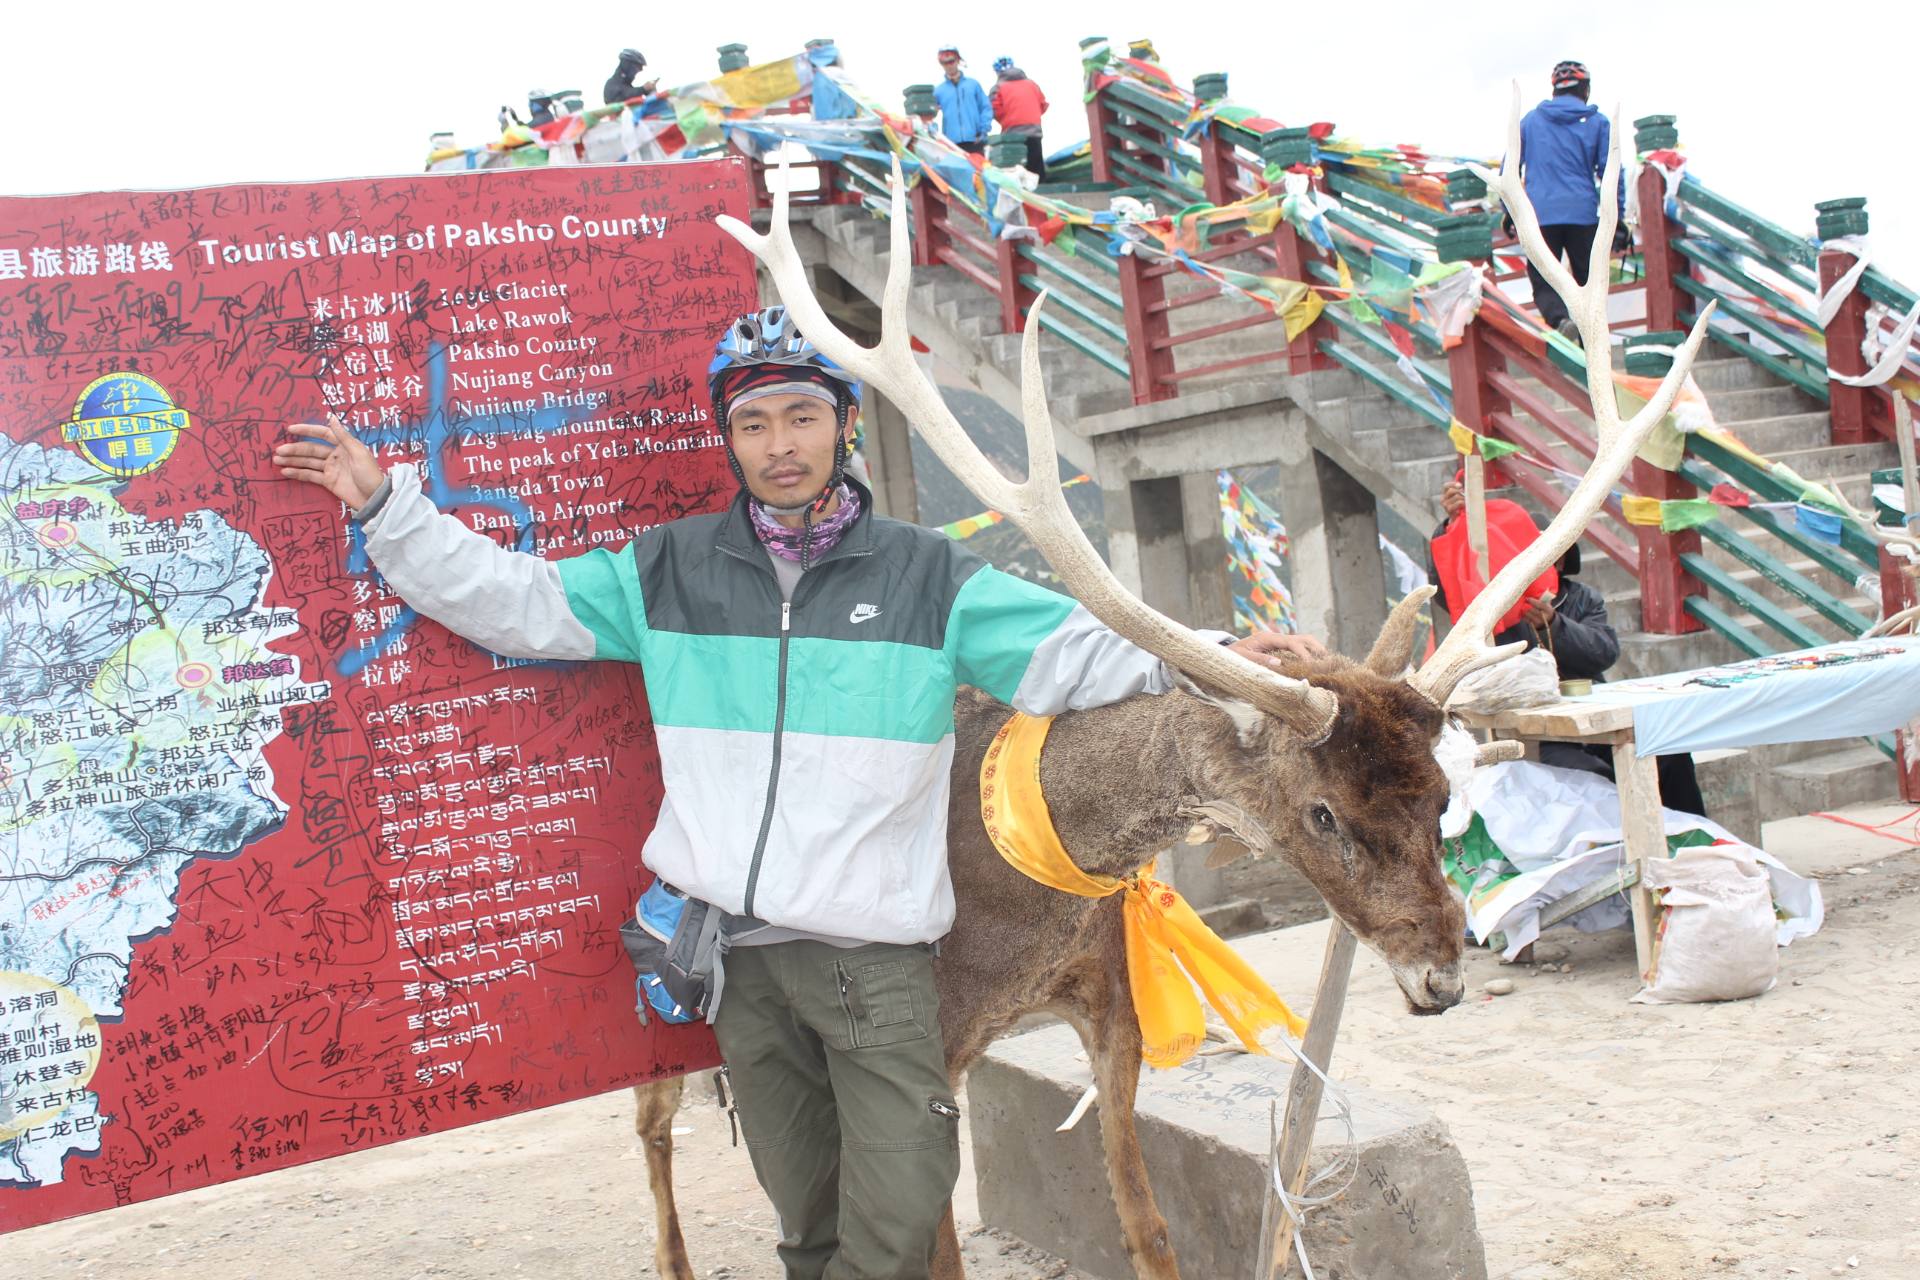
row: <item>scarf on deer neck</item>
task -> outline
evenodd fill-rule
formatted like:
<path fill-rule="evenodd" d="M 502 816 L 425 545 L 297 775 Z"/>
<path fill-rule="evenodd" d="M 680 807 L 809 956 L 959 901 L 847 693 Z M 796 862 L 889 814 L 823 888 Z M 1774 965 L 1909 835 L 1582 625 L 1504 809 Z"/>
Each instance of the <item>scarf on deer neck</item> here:
<path fill-rule="evenodd" d="M 1307 1026 L 1262 979 L 1213 932 L 1175 890 L 1152 877 L 1153 866 L 1125 879 L 1084 872 L 1074 863 L 1055 831 L 1039 781 L 1040 757 L 1052 718 L 1014 714 L 1000 730 L 982 763 L 981 812 L 988 835 L 1008 863 L 1041 885 L 1096 899 L 1124 892 L 1125 945 L 1132 999 L 1143 1037 L 1143 1059 L 1152 1067 L 1180 1066 L 1204 1044 L 1206 1027 L 1195 984 L 1251 1053 L 1265 1053 L 1259 1036 L 1279 1025 L 1298 1038 Z"/>

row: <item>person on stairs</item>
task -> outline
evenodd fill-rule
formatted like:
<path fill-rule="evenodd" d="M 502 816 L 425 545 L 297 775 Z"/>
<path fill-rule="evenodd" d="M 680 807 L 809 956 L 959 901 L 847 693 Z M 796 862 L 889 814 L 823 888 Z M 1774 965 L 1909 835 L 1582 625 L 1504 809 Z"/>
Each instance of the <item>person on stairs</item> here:
<path fill-rule="evenodd" d="M 1591 80 L 1585 65 L 1571 60 L 1557 63 L 1551 77 L 1553 96 L 1537 105 L 1522 121 L 1520 165 L 1526 192 L 1549 252 L 1564 257 L 1576 282 L 1585 285 L 1599 219 L 1600 184 L 1608 156 L 1611 125 L 1607 117 L 1589 103 Z M 1531 262 L 1527 268 L 1535 303 L 1544 323 L 1574 342 L 1580 339 L 1565 302 Z M 1624 217 L 1625 194 L 1623 169 L 1617 193 L 1620 218 L 1616 223 L 1611 249 L 1616 253 L 1630 251 L 1633 242 Z"/>
<path fill-rule="evenodd" d="M 987 96 L 977 80 L 965 74 L 963 60 L 956 46 L 948 43 L 936 51 L 943 77 L 935 86 L 936 100 L 941 112 L 941 133 L 962 150 L 973 155 L 981 155 L 993 124 L 993 111 Z"/>
<path fill-rule="evenodd" d="M 1045 180 L 1046 168 L 1042 132 L 1042 118 L 1049 105 L 1044 92 L 1007 55 L 996 59 L 993 65 L 997 79 L 990 96 L 993 115 L 1004 137 L 1023 140 L 1026 150 L 1025 168 L 1041 181 Z"/>

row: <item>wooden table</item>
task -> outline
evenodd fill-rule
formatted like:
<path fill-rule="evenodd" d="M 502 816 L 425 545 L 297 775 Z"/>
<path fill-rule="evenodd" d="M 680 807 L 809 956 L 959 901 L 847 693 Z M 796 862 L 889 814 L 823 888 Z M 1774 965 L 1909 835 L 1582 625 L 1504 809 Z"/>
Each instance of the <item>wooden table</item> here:
<path fill-rule="evenodd" d="M 1603 881 L 1592 894 L 1582 890 L 1577 904 L 1571 899 L 1542 914 L 1543 928 L 1624 888 L 1630 903 L 1637 963 L 1643 982 L 1652 968 L 1653 903 L 1645 879 L 1646 860 L 1668 856 L 1656 758 L 1635 753 L 1634 707 L 1623 703 L 1606 704 L 1563 700 L 1535 707 L 1483 715 L 1462 712 L 1459 719 L 1469 727 L 1491 731 L 1493 736 L 1528 741 L 1563 741 L 1610 745 L 1620 802 L 1626 866 L 1619 879 Z"/>

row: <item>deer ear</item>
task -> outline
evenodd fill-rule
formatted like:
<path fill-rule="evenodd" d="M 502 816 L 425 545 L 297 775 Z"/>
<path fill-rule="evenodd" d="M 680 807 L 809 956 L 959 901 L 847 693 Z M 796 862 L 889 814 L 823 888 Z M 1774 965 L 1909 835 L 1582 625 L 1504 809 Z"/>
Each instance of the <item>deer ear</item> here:
<path fill-rule="evenodd" d="M 1365 664 L 1369 670 L 1385 679 L 1397 679 L 1404 675 L 1411 664 L 1415 638 L 1422 611 L 1437 590 L 1429 585 L 1417 588 L 1405 595 L 1395 607 L 1368 655 Z"/>
<path fill-rule="evenodd" d="M 1252 851 L 1249 847 L 1235 839 L 1224 836 L 1214 842 L 1214 847 L 1205 860 L 1204 865 L 1207 869 L 1217 869 L 1231 864 L 1249 855 Z"/>
<path fill-rule="evenodd" d="M 1265 713 L 1249 702 L 1217 695 L 1207 691 L 1175 668 L 1174 674 L 1176 686 L 1186 693 L 1223 711 L 1233 723 L 1241 746 L 1250 748 L 1254 734 L 1265 718 Z"/>

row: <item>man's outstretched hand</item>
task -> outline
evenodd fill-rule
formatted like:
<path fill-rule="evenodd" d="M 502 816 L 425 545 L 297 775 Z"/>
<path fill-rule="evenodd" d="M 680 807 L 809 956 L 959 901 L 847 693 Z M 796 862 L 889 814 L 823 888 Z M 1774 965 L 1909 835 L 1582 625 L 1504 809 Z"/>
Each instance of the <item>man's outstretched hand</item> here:
<path fill-rule="evenodd" d="M 1288 657 L 1303 660 L 1328 657 L 1328 650 L 1317 640 L 1308 636 L 1262 631 L 1240 639 L 1230 646 L 1232 650 L 1261 666 L 1276 670 L 1283 670 Z"/>
<path fill-rule="evenodd" d="M 365 506 L 386 478 L 370 449 L 341 424 L 336 415 L 329 414 L 325 426 L 305 423 L 291 424 L 285 430 L 300 439 L 280 444 L 274 451 L 273 461 L 284 477 L 318 485 L 355 510 Z"/>

